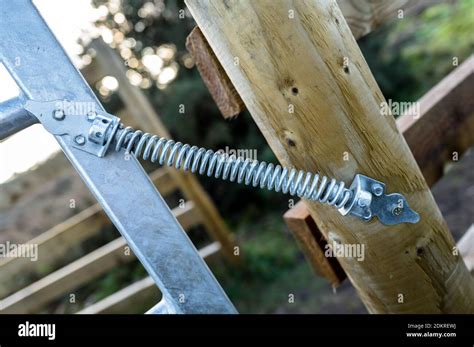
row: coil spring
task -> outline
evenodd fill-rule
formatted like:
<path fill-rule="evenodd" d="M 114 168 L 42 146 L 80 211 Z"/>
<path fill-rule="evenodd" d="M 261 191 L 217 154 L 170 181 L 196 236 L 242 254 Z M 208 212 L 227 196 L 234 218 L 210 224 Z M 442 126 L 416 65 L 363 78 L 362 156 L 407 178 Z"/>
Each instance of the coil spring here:
<path fill-rule="evenodd" d="M 238 157 L 225 153 L 192 146 L 150 134 L 128 127 L 121 126 L 116 135 L 115 151 L 119 151 L 123 148 L 129 153 L 146 160 L 153 162 L 158 161 L 160 165 L 165 165 L 208 176 L 239 183 L 250 184 L 254 187 L 266 188 L 278 192 L 288 193 L 293 196 L 317 201 L 340 208 L 346 205 L 352 196 L 351 190 L 345 188 L 345 184 L 319 174 L 313 174 L 302 170 L 290 169 L 269 163 Z"/>

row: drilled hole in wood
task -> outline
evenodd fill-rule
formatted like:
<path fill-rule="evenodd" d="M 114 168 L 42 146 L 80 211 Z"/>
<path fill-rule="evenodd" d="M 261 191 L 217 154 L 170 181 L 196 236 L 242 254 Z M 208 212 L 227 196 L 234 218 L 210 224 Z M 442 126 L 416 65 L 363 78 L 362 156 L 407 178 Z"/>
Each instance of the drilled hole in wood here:
<path fill-rule="evenodd" d="M 417 247 L 416 250 L 417 257 L 418 255 L 419 257 L 423 255 L 424 251 L 424 249 L 420 247 Z"/>
<path fill-rule="evenodd" d="M 343 68 L 344 72 L 347 74 L 351 73 L 350 72 L 348 65 L 344 65 Z"/>
<path fill-rule="evenodd" d="M 298 96 L 299 91 L 297 87 L 292 87 L 291 90 L 292 94 L 296 96 L 297 94 Z"/>
<path fill-rule="evenodd" d="M 295 141 L 292 141 L 294 140 L 287 138 L 289 139 L 286 139 L 287 144 L 292 147 L 295 147 L 296 145 Z"/>

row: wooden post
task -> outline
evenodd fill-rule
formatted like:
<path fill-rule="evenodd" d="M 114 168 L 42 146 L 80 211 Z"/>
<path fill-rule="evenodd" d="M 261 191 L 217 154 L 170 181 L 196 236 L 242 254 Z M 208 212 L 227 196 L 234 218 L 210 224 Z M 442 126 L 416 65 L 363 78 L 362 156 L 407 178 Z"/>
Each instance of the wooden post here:
<path fill-rule="evenodd" d="M 388 192 L 398 192 L 404 195 L 414 210 L 420 213 L 421 221 L 416 224 L 400 224 L 386 227 L 375 219 L 368 223 L 352 217 L 342 217 L 335 208 L 312 202 L 307 203 L 312 215 L 329 241 L 341 244 L 366 246 L 364 261 L 349 257 L 338 259 L 369 311 L 375 313 L 394 312 L 455 313 L 474 312 L 474 283 L 461 258 L 454 251 L 454 241 L 422 175 L 392 116 L 381 116 L 381 105 L 385 100 L 371 73 L 339 8 L 334 0 L 320 1 L 223 1 L 187 0 L 187 4 L 196 21 L 265 137 L 282 164 L 335 177 L 350 183 L 357 172 L 387 183 Z"/>
<path fill-rule="evenodd" d="M 196 26 L 187 37 L 186 46 L 188 50 L 194 58 L 198 70 L 211 95 L 216 103 L 222 115 L 226 119 L 236 118 L 239 114 L 245 110 L 245 106 L 225 72 L 198 26 Z M 420 11 L 431 5 L 433 5 L 441 0 L 393 0 L 389 2 L 382 0 L 343 0 L 338 2 L 342 12 L 355 38 L 358 39 L 366 35 L 375 29 L 380 25 L 410 13 Z"/>
<path fill-rule="evenodd" d="M 445 164 L 453 161 L 454 156 L 461 157 L 464 152 L 474 144 L 474 101 L 471 97 L 471 87 L 474 83 L 474 55 L 471 56 L 422 97 L 418 102 L 420 111 L 419 117 L 415 118 L 407 113 L 398 118 L 396 122 L 399 130 L 403 133 L 405 139 L 427 183 L 431 187 L 442 177 Z M 344 276 L 333 276 L 339 272 L 338 262 L 334 258 L 328 259 L 320 256 L 326 245 L 320 240 L 321 234 L 304 201 L 301 200 L 287 211 L 283 217 L 299 242 L 305 243 L 301 248 L 305 253 L 315 272 L 327 278 L 333 286 L 339 285 Z M 311 246 L 317 249 L 313 252 L 305 251 Z M 469 270 L 471 270 L 465 257 L 463 257 Z"/>

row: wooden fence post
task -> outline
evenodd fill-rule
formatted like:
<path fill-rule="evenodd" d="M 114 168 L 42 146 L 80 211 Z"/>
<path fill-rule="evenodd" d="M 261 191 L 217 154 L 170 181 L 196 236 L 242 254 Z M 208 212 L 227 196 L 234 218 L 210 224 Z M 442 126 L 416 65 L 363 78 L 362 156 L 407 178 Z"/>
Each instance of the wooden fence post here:
<path fill-rule="evenodd" d="M 397 118 L 397 127 L 402 133 L 422 172 L 427 184 L 431 187 L 442 177 L 445 164 L 453 161 L 454 155 L 461 157 L 474 143 L 474 100 L 470 97 L 474 83 L 474 55 L 472 55 L 423 96 L 418 102 L 420 113 L 417 119 L 407 113 Z M 315 272 L 327 278 L 333 286 L 338 286 L 345 276 L 333 276 L 339 273 L 338 262 L 334 258 L 318 257 L 318 253 L 324 252 L 325 242 L 321 239 L 321 234 L 304 201 L 300 200 L 285 213 L 283 217 L 298 241 L 304 241 L 302 248 Z M 469 270 L 471 269 L 458 243 L 459 252 L 463 257 Z M 311 245 L 316 249 L 313 253 L 307 252 Z"/>
<path fill-rule="evenodd" d="M 370 312 L 474 313 L 474 281 L 455 248 L 454 241 L 422 175 L 392 116 L 381 116 L 381 105 L 385 101 L 335 0 L 317 1 L 231 1 L 188 0 L 186 3 L 206 38 L 268 142 L 282 164 L 335 177 L 350 183 L 357 172 L 385 182 L 389 192 L 399 192 L 405 196 L 413 209 L 421 215 L 421 221 L 416 224 L 400 224 L 387 227 L 375 220 L 367 223 L 355 218 L 341 216 L 336 209 L 313 202 L 307 203 L 312 215 L 329 241 L 341 244 L 365 245 L 364 261 L 349 257 L 338 259 Z"/>

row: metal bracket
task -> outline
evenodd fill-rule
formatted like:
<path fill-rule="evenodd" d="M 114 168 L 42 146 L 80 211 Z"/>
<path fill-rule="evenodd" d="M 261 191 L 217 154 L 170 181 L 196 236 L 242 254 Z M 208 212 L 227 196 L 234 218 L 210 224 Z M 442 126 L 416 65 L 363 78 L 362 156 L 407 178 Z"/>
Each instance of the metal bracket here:
<path fill-rule="evenodd" d="M 376 215 L 381 223 L 387 225 L 393 225 L 401 223 L 417 223 L 420 219 L 419 214 L 410 208 L 404 196 L 398 193 L 385 194 L 385 184 L 372 178 L 357 173 L 350 187 L 353 194 L 352 200 L 338 211 L 343 215 L 351 214 L 367 221 L 371 220 Z"/>
<path fill-rule="evenodd" d="M 69 145 L 73 147 L 102 158 L 106 153 L 120 124 L 120 119 L 103 111 L 90 111 L 86 114 L 72 112 L 73 108 L 64 107 L 70 103 L 66 100 L 49 101 L 43 102 L 30 100 L 25 103 L 25 109 L 42 123 L 46 130 L 52 134 L 64 137 Z"/>

